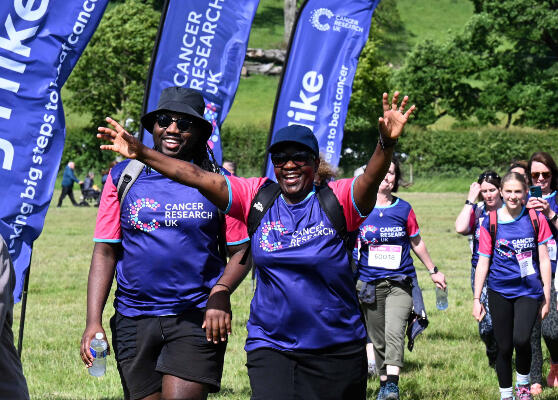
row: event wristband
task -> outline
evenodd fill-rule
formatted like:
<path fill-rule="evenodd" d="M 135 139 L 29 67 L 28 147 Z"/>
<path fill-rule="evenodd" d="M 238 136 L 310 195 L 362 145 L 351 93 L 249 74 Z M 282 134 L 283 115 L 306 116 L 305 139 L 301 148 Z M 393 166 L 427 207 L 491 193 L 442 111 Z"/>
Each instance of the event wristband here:
<path fill-rule="evenodd" d="M 229 293 L 233 293 L 232 292 L 229 286 L 225 284 L 219 283 L 215 283 L 214 287 L 215 286 L 221 286 L 225 287 L 228 291 Z"/>
<path fill-rule="evenodd" d="M 397 144 L 398 140 L 399 139 L 384 138 L 380 131 L 379 134 L 379 143 L 382 149 L 384 150 L 388 148 L 394 147 Z"/>

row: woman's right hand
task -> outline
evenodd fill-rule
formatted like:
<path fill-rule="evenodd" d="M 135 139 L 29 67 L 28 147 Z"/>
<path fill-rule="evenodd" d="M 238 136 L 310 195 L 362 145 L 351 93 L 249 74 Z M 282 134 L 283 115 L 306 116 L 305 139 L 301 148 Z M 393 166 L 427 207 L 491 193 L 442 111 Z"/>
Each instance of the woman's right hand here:
<path fill-rule="evenodd" d="M 94 324 L 90 325 L 87 325 L 84 332 L 82 336 L 80 348 L 80 355 L 82 360 L 88 369 L 91 367 L 94 360 L 94 358 L 90 351 L 90 346 L 91 342 L 95 337 L 96 333 L 100 332 L 103 333 L 104 338 L 107 342 L 107 354 L 110 354 L 110 346 L 108 343 L 105 332 L 101 324 Z"/>
<path fill-rule="evenodd" d="M 548 301 L 544 300 L 543 301 L 542 305 L 541 303 L 540 312 L 539 314 L 542 321 L 544 319 L 548 316 L 550 310 L 550 306 Z"/>
<path fill-rule="evenodd" d="M 232 332 L 232 328 L 231 323 L 232 317 L 230 299 L 230 292 L 226 289 L 220 286 L 215 286 L 210 293 L 207 303 L 202 329 L 205 329 L 206 333 L 206 339 L 216 344 L 220 341 L 226 341 Z"/>
<path fill-rule="evenodd" d="M 118 153 L 127 158 L 133 159 L 138 158 L 138 155 L 145 146 L 136 138 L 125 130 L 120 124 L 108 116 L 106 120 L 114 129 L 103 127 L 98 127 L 98 132 L 97 137 L 113 143 L 109 145 L 100 145 L 101 150 L 111 150 Z"/>
<path fill-rule="evenodd" d="M 470 189 L 467 198 L 469 202 L 474 203 L 476 202 L 479 195 L 481 189 L 481 185 L 477 182 L 473 182 L 470 186 Z"/>
<path fill-rule="evenodd" d="M 472 314 L 475 319 L 479 322 L 483 319 L 486 313 L 486 312 L 483 305 L 482 304 L 479 299 L 474 299 Z"/>

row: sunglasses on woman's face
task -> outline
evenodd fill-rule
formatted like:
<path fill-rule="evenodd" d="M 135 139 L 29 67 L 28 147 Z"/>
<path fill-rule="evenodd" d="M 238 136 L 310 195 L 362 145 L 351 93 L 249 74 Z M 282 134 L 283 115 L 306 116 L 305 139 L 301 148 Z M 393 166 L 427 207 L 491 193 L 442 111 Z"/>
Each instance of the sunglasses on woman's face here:
<path fill-rule="evenodd" d="M 159 114 L 157 117 L 157 122 L 160 128 L 164 129 L 169 127 L 173 122 L 176 122 L 178 130 L 182 132 L 185 132 L 189 130 L 193 123 L 191 119 L 187 118 L 173 118 L 166 114 Z"/>
<path fill-rule="evenodd" d="M 551 175 L 551 173 L 547 171 L 545 172 L 532 172 L 531 175 L 532 179 L 536 179 L 535 180 L 539 178 L 539 176 L 542 176 L 543 179 L 548 179 Z"/>
<path fill-rule="evenodd" d="M 275 153 L 271 154 L 271 160 L 274 166 L 280 168 L 284 166 L 288 161 L 292 161 L 296 166 L 301 167 L 309 164 L 310 161 L 315 160 L 315 156 L 309 152 L 303 151 L 291 153 Z"/>

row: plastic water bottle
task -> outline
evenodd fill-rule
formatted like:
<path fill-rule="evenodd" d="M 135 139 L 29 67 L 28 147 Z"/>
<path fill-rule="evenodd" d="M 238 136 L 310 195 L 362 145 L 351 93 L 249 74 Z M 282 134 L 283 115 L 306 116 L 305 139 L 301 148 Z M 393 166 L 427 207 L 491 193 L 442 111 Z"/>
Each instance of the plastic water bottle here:
<path fill-rule="evenodd" d="M 106 369 L 106 360 L 108 344 L 103 338 L 105 336 L 100 332 L 96 333 L 95 337 L 91 342 L 90 347 L 90 351 L 94 358 L 95 358 L 92 365 L 89 369 L 90 375 L 97 377 L 104 376 Z"/>
<path fill-rule="evenodd" d="M 438 310 L 446 310 L 448 307 L 448 288 L 446 287 L 445 289 L 441 289 L 438 287 L 436 287 L 436 306 Z"/>

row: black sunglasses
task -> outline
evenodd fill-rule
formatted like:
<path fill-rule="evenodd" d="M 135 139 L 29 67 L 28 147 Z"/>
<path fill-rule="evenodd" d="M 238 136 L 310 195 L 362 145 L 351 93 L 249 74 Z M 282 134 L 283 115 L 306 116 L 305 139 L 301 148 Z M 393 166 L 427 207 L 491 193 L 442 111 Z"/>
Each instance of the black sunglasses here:
<path fill-rule="evenodd" d="M 482 183 L 484 180 L 489 179 L 501 180 L 500 176 L 497 173 L 491 172 L 487 173 L 483 173 L 479 176 L 478 183 Z"/>
<path fill-rule="evenodd" d="M 315 156 L 309 152 L 303 151 L 291 153 L 290 154 L 281 152 L 282 153 L 275 153 L 271 154 L 271 160 L 274 166 L 280 168 L 284 166 L 288 161 L 292 161 L 296 166 L 301 167 L 307 165 L 311 161 L 315 160 Z"/>
<path fill-rule="evenodd" d="M 182 132 L 185 132 L 189 130 L 193 123 L 192 119 L 186 118 L 173 118 L 168 115 L 164 114 L 159 114 L 157 117 L 157 122 L 160 128 L 166 128 L 170 126 L 174 122 L 176 122 L 178 130 Z"/>

